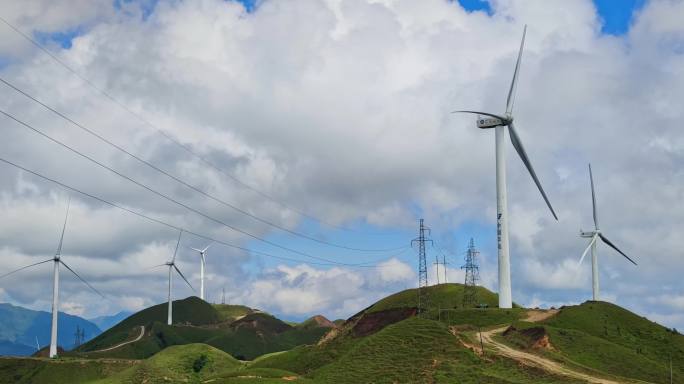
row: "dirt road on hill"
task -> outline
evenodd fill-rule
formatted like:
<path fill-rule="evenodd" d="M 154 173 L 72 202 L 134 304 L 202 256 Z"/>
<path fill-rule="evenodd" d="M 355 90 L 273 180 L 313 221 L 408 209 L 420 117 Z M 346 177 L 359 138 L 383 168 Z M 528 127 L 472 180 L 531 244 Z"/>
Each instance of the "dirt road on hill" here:
<path fill-rule="evenodd" d="M 140 333 L 136 339 L 124 342 L 108 348 L 89 352 L 88 353 L 104 352 L 113 350 L 121 347 L 125 345 L 133 343 L 138 341 L 144 336 L 145 328 L 144 326 L 140 326 Z"/>
<path fill-rule="evenodd" d="M 577 379 L 586 381 L 590 383 L 605 384 L 618 384 L 625 383 L 596 377 L 589 374 L 573 370 L 557 362 L 532 353 L 523 352 L 495 340 L 493 336 L 503 333 L 509 326 L 506 326 L 483 332 L 481 333 L 482 340 L 486 347 L 495 350 L 497 354 L 513 359 L 525 365 L 542 369 L 552 373 Z M 549 310 L 545 311 L 539 310 L 529 310 L 524 320 L 530 322 L 539 322 L 554 316 L 559 310 Z"/>

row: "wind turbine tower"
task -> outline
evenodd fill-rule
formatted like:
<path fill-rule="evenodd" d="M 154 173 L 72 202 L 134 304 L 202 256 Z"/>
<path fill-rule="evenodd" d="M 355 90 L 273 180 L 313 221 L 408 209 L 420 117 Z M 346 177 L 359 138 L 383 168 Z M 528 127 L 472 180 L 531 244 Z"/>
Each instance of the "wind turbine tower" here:
<path fill-rule="evenodd" d="M 164 264 L 155 267 L 168 266 L 168 301 L 167 324 L 172 326 L 172 283 L 173 271 L 174 269 L 194 292 L 194 289 L 187 279 L 185 277 L 177 266 L 175 262 L 179 245 L 181 240 L 182 233 L 182 229 L 179 233 L 177 244 L 175 248 L 174 254 L 172 259 Z"/>
<path fill-rule="evenodd" d="M 192 249 L 200 254 L 201 263 L 200 266 L 200 298 L 205 301 L 205 296 L 204 294 L 205 290 L 204 286 L 205 280 L 205 259 L 206 251 L 210 248 L 211 244 L 208 244 L 204 249 L 200 249 L 192 248 Z"/>
<path fill-rule="evenodd" d="M 512 301 L 509 246 L 506 176 L 505 141 L 505 127 L 508 127 L 511 143 L 529 172 L 552 214 L 557 221 L 557 216 L 550 203 L 539 181 L 513 124 L 514 117 L 512 113 L 518 76 L 520 67 L 527 26 L 525 25 L 511 85 L 508 94 L 504 116 L 490 113 L 468 110 L 459 110 L 451 113 L 468 113 L 478 115 L 477 126 L 481 129 L 495 128 L 496 173 L 497 215 L 498 270 L 499 288 L 499 308 L 512 308 Z"/>
<path fill-rule="evenodd" d="M 587 238 L 591 238 L 590 242 L 581 257 L 579 263 L 581 264 L 590 249 L 591 249 L 592 259 L 592 288 L 593 300 L 596 301 L 600 300 L 599 291 L 599 273 L 598 266 L 597 241 L 599 238 L 606 244 L 622 255 L 628 260 L 635 265 L 637 265 L 635 262 L 619 249 L 609 240 L 602 233 L 599 228 L 598 219 L 596 198 L 591 165 L 589 163 L 590 185 L 591 183 L 592 200 L 594 227 L 594 231 L 585 232 L 580 229 L 580 237 Z"/>
<path fill-rule="evenodd" d="M 57 357 L 57 341 L 59 302 L 59 268 L 61 264 L 92 290 L 99 295 L 104 298 L 104 296 L 78 274 L 61 259 L 62 253 L 62 248 L 64 237 L 70 206 L 70 199 L 69 199 L 66 213 L 57 251 L 53 258 L 29 265 L 15 270 L 0 276 L 2 278 L 31 267 L 50 262 L 54 262 L 53 283 L 53 295 L 51 321 L 51 336 L 49 352 L 49 358 Z"/>

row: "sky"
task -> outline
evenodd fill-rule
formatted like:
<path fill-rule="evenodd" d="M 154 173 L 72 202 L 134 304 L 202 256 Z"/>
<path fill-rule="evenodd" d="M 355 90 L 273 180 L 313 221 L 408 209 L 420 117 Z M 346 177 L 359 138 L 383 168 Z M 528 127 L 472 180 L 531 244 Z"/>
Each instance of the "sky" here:
<path fill-rule="evenodd" d="M 684 263 L 681 250 L 684 142 L 680 127 L 684 87 L 684 27 L 677 16 L 684 12 L 684 1 L 486 1 L 308 0 L 218 1 L 34 0 L 0 4 L 1 17 L 45 47 L 52 57 L 0 22 L 0 110 L 115 171 L 107 170 L 4 115 L 0 119 L 4 138 L 0 143 L 0 157 L 86 193 L 187 231 L 181 238 L 177 264 L 197 291 L 199 286 L 199 257 L 192 249 L 209 245 L 198 233 L 241 248 L 214 243 L 207 253 L 207 300 L 220 301 L 225 288 L 226 301 L 260 308 L 292 321 L 318 314 L 345 319 L 382 297 L 417 285 L 417 254 L 409 245 L 418 234 L 418 218 L 424 218 L 435 244 L 427 248 L 430 284 L 436 283 L 435 257 L 446 257 L 448 282 L 463 282 L 464 251 L 471 237 L 480 251 L 481 285 L 496 291 L 496 214 L 493 131 L 477 129 L 473 118 L 449 113 L 457 108 L 503 112 L 523 28 L 528 28 L 515 106 L 516 127 L 560 221 L 555 222 L 511 145 L 506 144 L 513 300 L 521 305 L 546 307 L 577 304 L 591 298 L 590 263 L 577 264 L 587 242 L 577 234 L 593 225 L 587 164 L 592 162 L 602 232 L 638 263 L 636 267 L 604 245 L 598 248 L 602 297 L 670 327 L 684 328 L 684 287 L 680 277 Z M 63 247 L 63 260 L 106 296 L 99 297 L 66 271 L 61 274 L 61 310 L 86 317 L 136 310 L 165 301 L 167 277 L 160 265 L 172 258 L 179 230 L 150 221 L 0 162 L 0 255 L 4 272 L 53 257 L 69 197 L 72 201 Z M 50 309 L 52 268 L 46 263 L 0 279 L 0 301 L 43 310 Z M 70 123 L 10 88 L 9 83 L 79 124 Z M 84 131 L 84 127 L 171 176 L 167 176 Z M 172 294 L 178 299 L 195 293 L 176 277 Z"/>

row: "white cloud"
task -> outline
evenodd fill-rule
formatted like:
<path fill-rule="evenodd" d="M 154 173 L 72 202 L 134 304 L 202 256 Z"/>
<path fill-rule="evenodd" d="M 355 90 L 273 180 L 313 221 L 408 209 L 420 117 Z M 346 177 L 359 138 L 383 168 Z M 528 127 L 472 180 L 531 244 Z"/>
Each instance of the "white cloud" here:
<path fill-rule="evenodd" d="M 590 0 L 557 3 L 503 0 L 492 1 L 493 14 L 467 13 L 455 2 L 432 0 L 422 2 L 342 0 L 266 1 L 251 15 L 234 1 L 161 2 L 145 21 L 136 3 L 116 11 L 110 2 L 33 2 L 19 6 L 4 2 L 0 12 L 27 32 L 60 32 L 86 24 L 70 49 L 49 45 L 58 57 L 145 118 L 263 192 L 335 224 L 361 222 L 390 229 L 414 226 L 414 213 L 424 214 L 435 233 L 493 227 L 495 214 L 493 134 L 476 129 L 471 118 L 448 113 L 457 107 L 502 111 L 523 24 L 530 25 L 515 108 L 518 131 L 561 221 L 555 223 L 514 151 L 507 145 L 514 300 L 537 296 L 540 303 L 575 302 L 587 292 L 588 265 L 576 281 L 571 267 L 585 246 L 576 231 L 592 223 L 586 163 L 593 162 L 601 225 L 608 237 L 640 262 L 637 269 L 605 246 L 600 249 L 603 282 L 620 303 L 633 306 L 663 293 L 660 285 L 681 286 L 679 278 L 684 157 L 679 124 L 683 117 L 680 102 L 684 97 L 682 1 L 648 1 L 625 37 L 600 36 L 600 21 Z M 0 75 L 137 154 L 247 210 L 291 229 L 302 221 L 294 211 L 269 202 L 210 169 L 96 93 L 5 28 L 0 28 L 0 54 L 11 58 Z M 77 196 L 65 244 L 67 257 L 117 300 L 106 305 L 85 294 L 78 296 L 87 314 L 163 301 L 164 273 L 140 271 L 141 265 L 167 260 L 176 234 Z M 409 280 L 408 270 L 396 263 L 393 278 L 370 279 L 366 272 L 342 268 L 278 267 L 266 273 L 250 273 L 245 264 L 254 259 L 234 250 L 220 249 L 212 262 L 210 291 L 215 297 L 224 285 L 231 296 L 292 313 L 333 311 L 343 317 Z M 1 155 L 67 183 L 163 219 L 240 244 L 249 244 L 245 237 L 193 215 L 79 159 L 6 120 Z M 53 186 L 0 165 L 2 253 L 8 269 L 54 253 L 66 196 Z M 266 237 L 273 230 L 188 191 L 48 114 L 3 86 L 1 107 L 108 164 L 225 221 Z M 16 303 L 46 307 L 50 301 L 41 297 L 49 271 L 35 270 L 23 275 L 28 281 L 25 292 L 3 286 Z M 483 239 L 482 282 L 495 289 L 496 267 L 492 239 Z M 197 264 L 181 252 L 181 265 L 193 275 Z M 637 282 L 644 292 L 634 296 L 623 281 Z M 76 295 L 80 286 L 65 282 L 65 293 Z M 461 272 L 453 265 L 448 277 L 458 281 Z M 177 294 L 190 294 L 179 284 Z M 188 236 L 187 243 L 201 242 Z"/>
<path fill-rule="evenodd" d="M 395 258 L 393 258 L 378 264 L 378 272 L 382 281 L 387 282 L 405 282 L 409 281 L 414 282 L 417 278 L 414 268 L 403 262 Z"/>

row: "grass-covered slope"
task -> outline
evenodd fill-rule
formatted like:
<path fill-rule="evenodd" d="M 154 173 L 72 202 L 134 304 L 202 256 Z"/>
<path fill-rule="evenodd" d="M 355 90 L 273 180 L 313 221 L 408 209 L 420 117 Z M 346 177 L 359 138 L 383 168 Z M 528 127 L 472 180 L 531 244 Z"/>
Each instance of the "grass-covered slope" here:
<path fill-rule="evenodd" d="M 82 357 L 99 358 L 108 357 L 117 358 L 144 359 L 170 346 L 197 343 L 205 343 L 228 353 L 241 360 L 250 360 L 267 353 L 291 349 L 299 345 L 316 343 L 330 328 L 325 326 L 314 326 L 313 322 L 304 327 L 293 327 L 269 314 L 262 312 L 256 312 L 246 307 L 238 306 L 213 306 L 195 297 L 174 302 L 174 326 L 165 325 L 166 313 L 166 303 L 146 309 L 131 316 L 90 342 L 78 349 L 77 354 Z M 103 350 L 127 341 L 135 340 L 140 333 L 140 325 L 145 327 L 144 336 L 138 341 L 110 350 Z M 230 322 L 231 317 L 238 319 Z"/>
<path fill-rule="evenodd" d="M 674 363 L 673 370 L 675 378 L 684 376 L 684 366 L 675 362 L 684 361 L 684 337 L 643 317 L 639 316 L 613 304 L 602 302 L 587 302 L 582 305 L 563 307 L 558 314 L 540 323 L 518 322 L 504 334 L 503 340 L 519 349 L 524 349 L 556 359 L 582 370 L 588 370 L 630 379 L 642 380 L 649 382 L 662 382 L 669 379 L 669 362 L 671 356 Z"/>
<path fill-rule="evenodd" d="M 96 382 L 97 384 L 142 383 L 150 384 L 176 382 L 197 383 L 205 381 L 206 378 L 237 369 L 243 364 L 224 352 L 204 344 L 189 344 L 169 347 L 138 364 L 128 369 Z"/>
<path fill-rule="evenodd" d="M 255 310 L 246 306 L 241 305 L 219 304 L 213 304 L 212 306 L 218 313 L 221 321 L 226 322 L 232 322 L 242 317 L 252 313 L 257 312 Z"/>
<path fill-rule="evenodd" d="M 684 362 L 684 336 L 616 305 L 605 302 L 586 302 L 578 306 L 565 307 L 555 316 L 543 322 L 548 328 L 552 344 L 572 360 L 584 365 L 613 374 L 655 382 L 662 381 L 669 372 L 669 361 L 671 356 L 673 362 Z M 674 370 L 677 377 L 684 377 L 684 364 L 674 364 Z"/>
<path fill-rule="evenodd" d="M 463 308 L 463 295 L 464 285 L 455 283 L 450 283 L 431 286 L 427 287 L 428 299 L 431 308 L 440 308 L 444 309 Z M 377 302 L 365 311 L 369 313 L 399 308 L 413 308 L 417 307 L 418 289 L 408 289 L 387 297 Z M 477 304 L 485 304 L 490 308 L 498 307 L 498 295 L 490 291 L 483 287 L 476 287 L 477 297 Z"/>
<path fill-rule="evenodd" d="M 288 370 L 301 374 L 317 383 L 501 383 L 573 383 L 577 382 L 534 369 L 520 366 L 514 362 L 493 356 L 487 360 L 482 360 L 460 342 L 449 330 L 445 323 L 413 317 L 389 326 L 370 336 L 358 338 L 341 338 L 321 345 L 301 347 L 286 352 L 266 356 L 253 362 L 251 367 L 272 368 Z"/>
<path fill-rule="evenodd" d="M 134 338 L 139 332 L 139 326 L 144 326 L 149 329 L 156 322 L 160 324 L 166 323 L 167 317 L 167 303 L 163 303 L 147 308 L 132 315 L 76 350 L 78 352 L 90 352 L 110 347 Z M 181 300 L 177 300 L 173 302 L 173 323 L 178 324 L 198 326 L 218 323 L 220 320 L 220 315 L 210 304 L 194 296 Z M 125 355 L 120 357 L 142 358 L 150 355 L 144 353 L 142 354 Z"/>
<path fill-rule="evenodd" d="M 28 358 L 0 358 L 0 384 L 67 384 L 88 383 L 98 379 L 110 376 L 137 364 L 137 361 L 108 359 L 104 360 L 96 360 L 63 358 L 55 360 Z"/>

